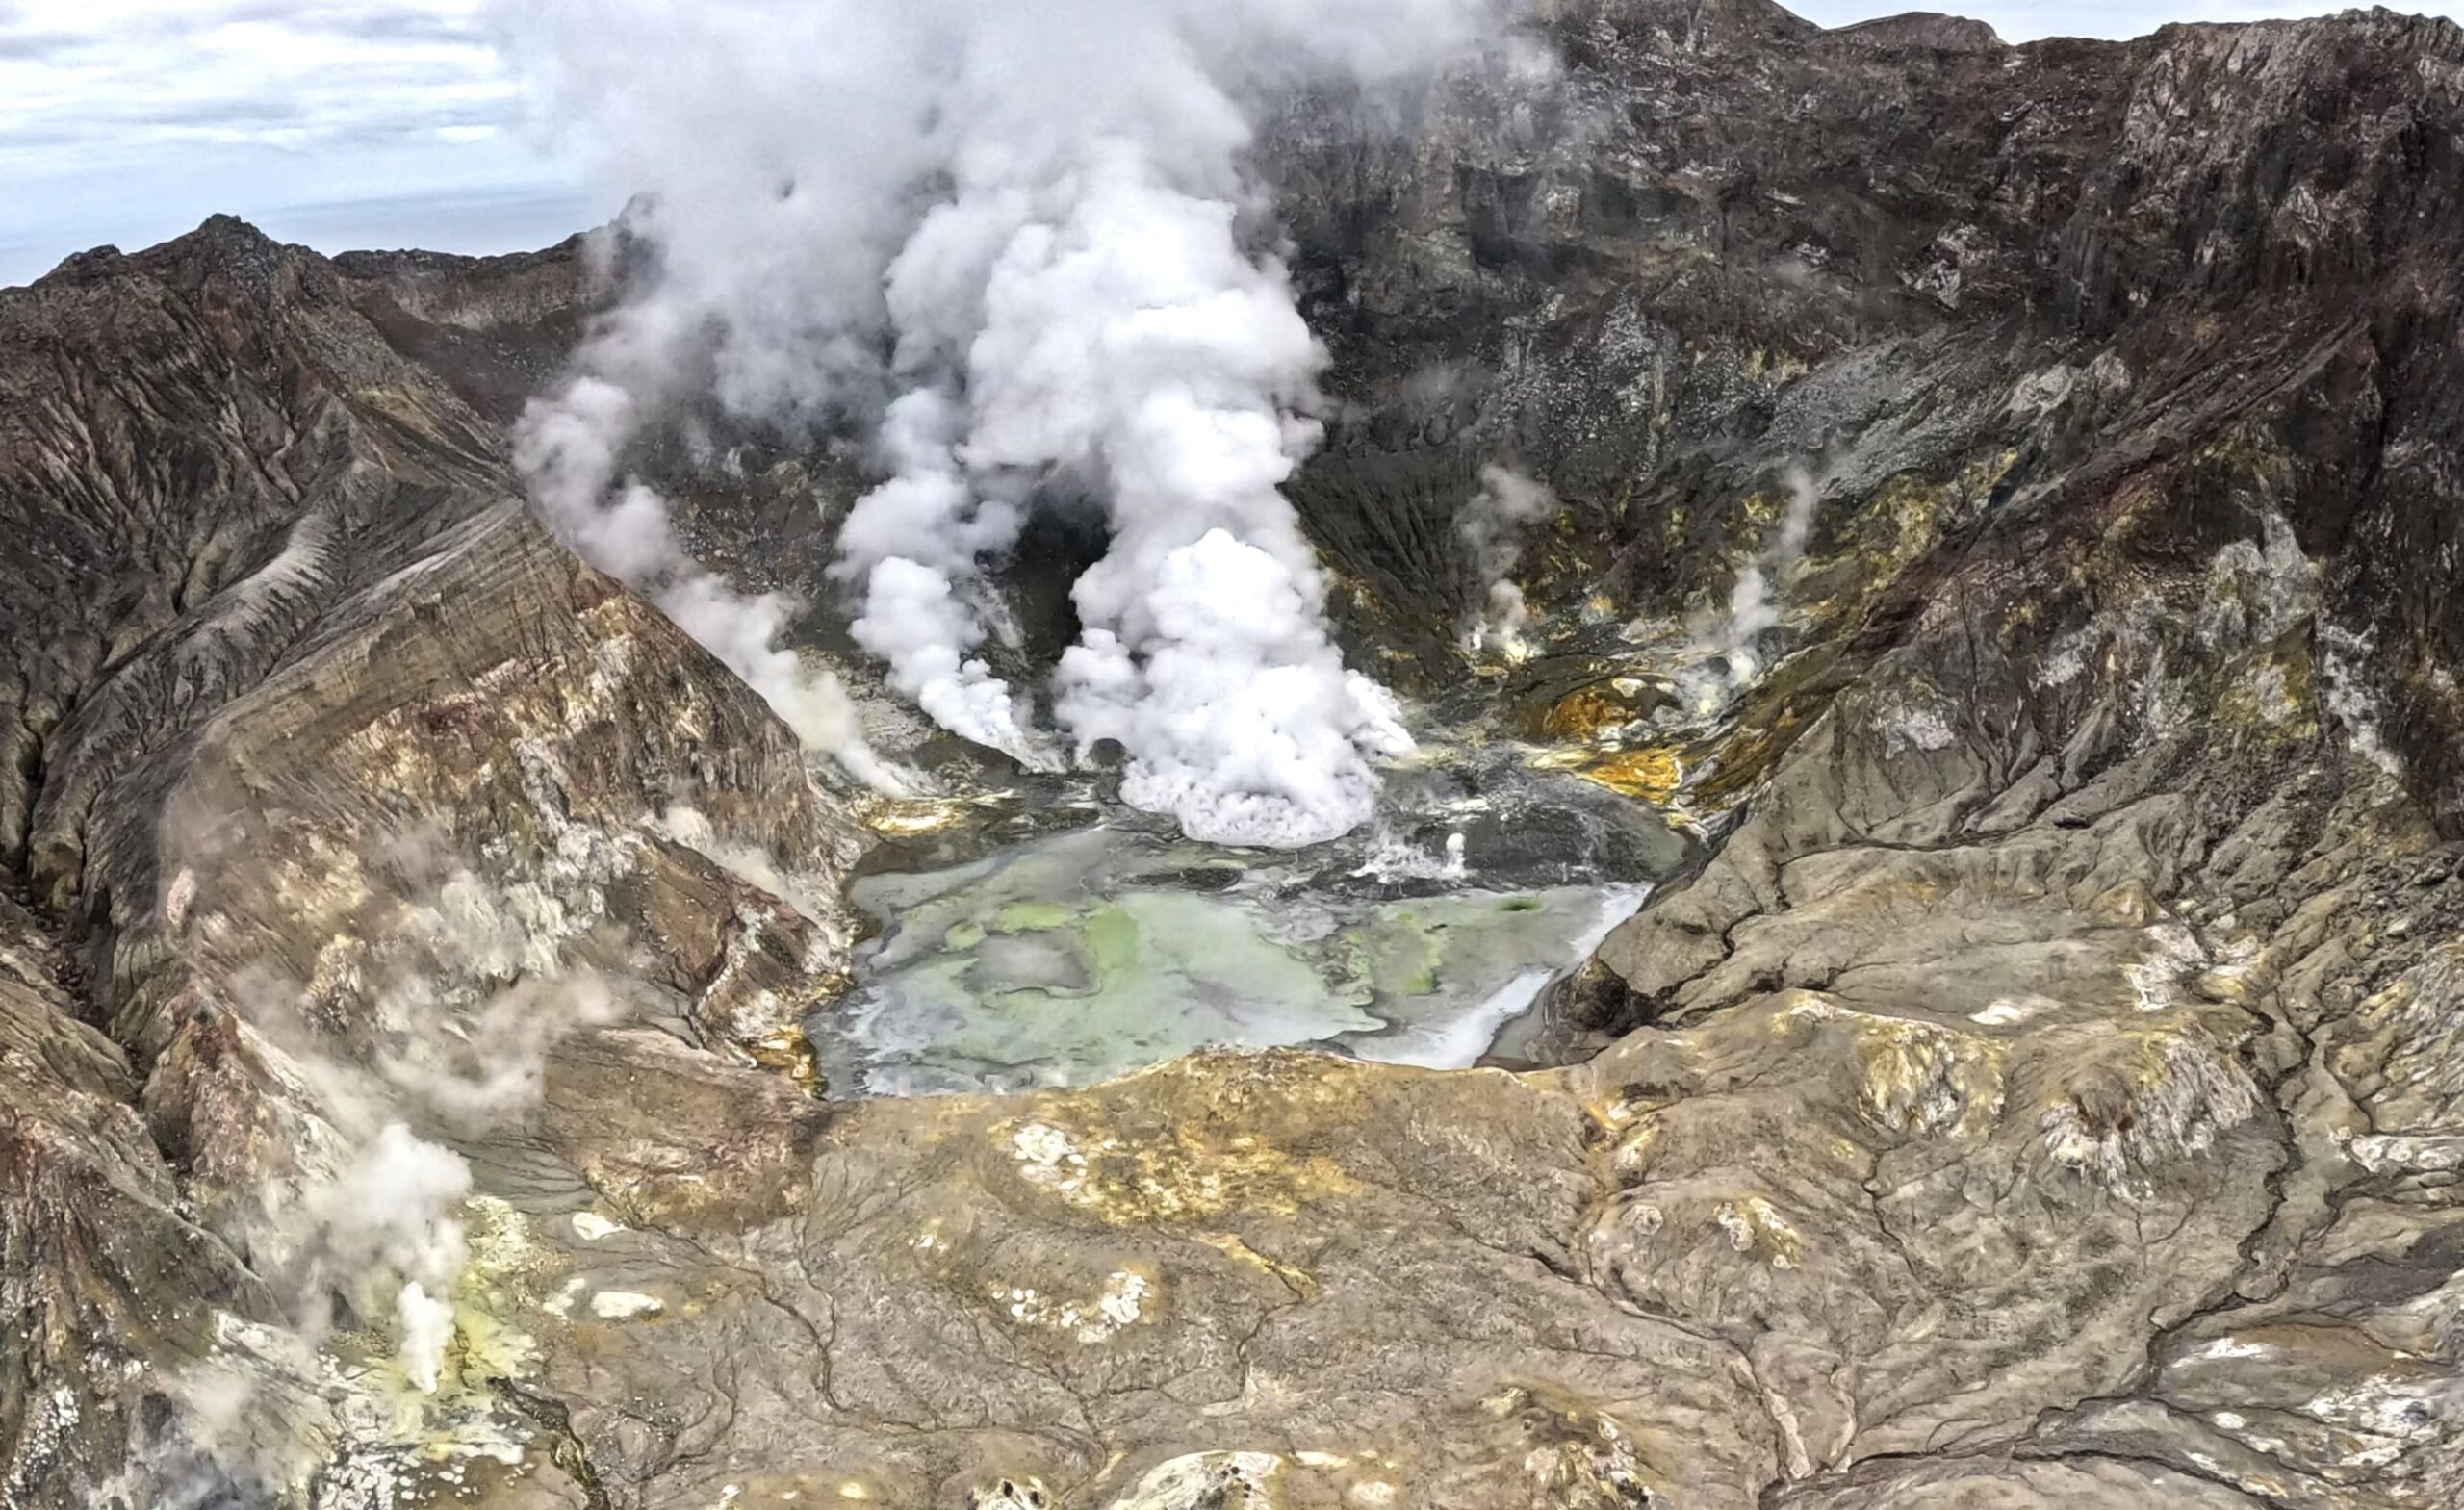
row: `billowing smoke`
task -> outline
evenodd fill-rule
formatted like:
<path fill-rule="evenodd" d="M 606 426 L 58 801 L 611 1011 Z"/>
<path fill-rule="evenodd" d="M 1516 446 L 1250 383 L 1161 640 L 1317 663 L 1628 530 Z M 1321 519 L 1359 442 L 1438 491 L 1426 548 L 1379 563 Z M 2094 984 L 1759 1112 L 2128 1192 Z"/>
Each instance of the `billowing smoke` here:
<path fill-rule="evenodd" d="M 1469 551 L 1476 579 L 1485 585 L 1482 612 L 1464 635 L 1466 648 L 1476 653 L 1491 651 L 1510 660 L 1522 660 L 1529 653 L 1521 633 L 1529 619 L 1523 593 L 1510 575 L 1521 561 L 1524 532 L 1531 525 L 1557 513 L 1558 499 L 1546 485 L 1498 464 L 1482 468 L 1479 491 L 1456 518 L 1456 531 Z"/>
<path fill-rule="evenodd" d="M 1014 502 L 980 497 L 954 454 L 963 418 L 954 400 L 932 389 L 916 389 L 890 404 L 879 445 L 896 475 L 860 499 L 840 530 L 841 575 L 861 580 L 865 608 L 851 627 L 859 644 L 889 664 L 891 685 L 949 730 L 1035 765 L 1047 763 L 1014 709 L 1010 688 L 973 652 L 984 638 L 983 608 L 972 600 L 978 562 L 1013 546 L 1025 518 Z"/>
<path fill-rule="evenodd" d="M 365 1063 L 329 1054 L 294 991 L 269 979 L 254 983 L 250 1014 L 267 1054 L 290 1085 L 307 1093 L 316 1122 L 299 1130 L 309 1154 L 295 1191 L 269 1190 L 269 1225 L 258 1235 L 267 1267 L 287 1289 L 301 1341 L 314 1347 L 328 1334 L 337 1299 L 371 1325 L 393 1327 L 398 1362 L 409 1384 L 424 1394 L 437 1391 L 456 1329 L 451 1294 L 468 1260 L 460 1208 L 473 1188 L 469 1168 L 458 1153 L 413 1131 L 413 1121 L 474 1137 L 516 1123 L 541 1097 L 548 1052 L 566 1034 L 613 1019 L 616 1007 L 596 977 L 514 980 L 471 1005 L 466 981 L 439 988 L 453 976 L 501 979 L 501 969 L 485 956 L 520 925 L 485 884 L 463 871 L 450 879 L 436 902 L 410 910 L 404 941 L 432 960 L 448 950 L 449 968 L 393 983 L 373 1004 L 388 1044 Z"/>
<path fill-rule="evenodd" d="M 1006 683 L 984 655 L 993 574 L 1039 499 L 1092 500 L 1110 521 L 1112 548 L 1073 592 L 1083 635 L 1058 668 L 1051 707 L 1067 744 L 1118 740 L 1129 755 L 1124 796 L 1215 840 L 1299 845 L 1348 831 L 1374 806 L 1373 759 L 1409 748 L 1387 697 L 1343 665 L 1322 620 L 1323 580 L 1280 488 L 1320 437 L 1308 416 L 1324 355 L 1299 317 L 1245 161 L 1259 102 L 1322 82 L 1387 80 L 1461 54 L 1483 38 L 1493 0 L 721 0 L 695 6 L 528 0 L 500 13 L 551 119 L 575 128 L 625 188 L 648 192 L 633 224 L 656 266 L 584 355 L 584 371 L 620 389 L 621 404 L 585 379 L 532 418 L 526 458 L 549 509 L 583 548 L 643 560 L 653 581 L 677 571 L 656 501 L 619 482 L 615 458 L 634 415 L 705 385 L 733 417 L 820 430 L 854 420 L 869 429 L 885 481 L 858 502 L 841 531 L 838 574 L 863 600 L 854 631 L 898 689 L 948 729 L 1035 764 L 1053 757 L 1030 695 Z"/>

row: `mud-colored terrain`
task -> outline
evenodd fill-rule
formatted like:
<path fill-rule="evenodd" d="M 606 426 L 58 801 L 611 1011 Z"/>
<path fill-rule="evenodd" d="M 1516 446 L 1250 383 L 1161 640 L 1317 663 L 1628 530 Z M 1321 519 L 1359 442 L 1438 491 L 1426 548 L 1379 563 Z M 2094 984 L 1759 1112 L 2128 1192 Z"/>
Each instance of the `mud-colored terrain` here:
<path fill-rule="evenodd" d="M 1334 572 L 1346 645 L 1445 736 L 1604 783 L 1693 837 L 1681 869 L 1551 1003 L 1543 1067 L 1433 1072 L 1296 1050 L 1205 1054 L 1085 1089 L 850 1101 L 818 1085 L 801 1023 L 846 988 L 857 868 L 902 868 L 963 805 L 885 804 L 808 756 L 759 700 L 647 604 L 575 560 L 524 509 L 505 432 L 623 276 L 595 242 L 495 261 L 286 249 L 229 219 L 145 253 L 90 252 L 0 304 L 0 1506 L 1034 1507 L 2451 1506 L 2464 1498 L 2464 31 L 2387 13 L 2007 48 L 1980 25 L 1926 15 L 1825 33 L 1759 0 L 1555 0 L 1535 26 L 1560 68 L 1452 80 L 1406 108 L 1296 101 L 1260 143 L 1312 321 L 1332 348 L 1330 444 L 1291 488 Z M 756 437 L 724 472 L 675 447 L 640 461 L 685 489 L 696 548 L 761 586 L 811 592 L 815 654 L 844 652 L 821 569 L 849 471 Z M 329 1211 L 400 1122 L 470 1164 L 441 1373 L 401 1362 L 386 1202 Z M 1522 551 L 1534 653 L 1515 662 L 1461 649 L 1481 593 L 1454 520 L 1494 462 L 1549 482 L 1564 505 Z M 1077 541 L 1050 531 L 1019 565 L 1027 653 L 1043 644 Z M 886 748 L 984 789 L 999 777 L 865 695 Z M 1750 569 L 1779 617 L 1726 676 L 1705 662 Z"/>

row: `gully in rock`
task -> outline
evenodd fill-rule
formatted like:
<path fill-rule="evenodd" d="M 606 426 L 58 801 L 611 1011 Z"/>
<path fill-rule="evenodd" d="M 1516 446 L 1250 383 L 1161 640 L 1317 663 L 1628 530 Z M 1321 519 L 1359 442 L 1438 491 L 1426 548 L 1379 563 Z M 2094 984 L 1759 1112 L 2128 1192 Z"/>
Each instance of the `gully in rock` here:
<path fill-rule="evenodd" d="M 0 1507 L 1021 1508 L 2445 1506 L 2464 1502 L 2464 892 L 2455 534 L 2464 467 L 2464 28 L 2379 10 L 2307 20 L 2149 7 L 1978 20 L 1758 0 L 855 0 L 182 9 L 0 4 L 0 191 L 26 214 L 0 254 Z M 343 156 L 372 240 L 506 247 L 507 174 L 596 186 L 544 252 L 343 252 L 340 210 L 222 217 L 149 250 L 72 249 L 187 199 L 304 205 Z"/>

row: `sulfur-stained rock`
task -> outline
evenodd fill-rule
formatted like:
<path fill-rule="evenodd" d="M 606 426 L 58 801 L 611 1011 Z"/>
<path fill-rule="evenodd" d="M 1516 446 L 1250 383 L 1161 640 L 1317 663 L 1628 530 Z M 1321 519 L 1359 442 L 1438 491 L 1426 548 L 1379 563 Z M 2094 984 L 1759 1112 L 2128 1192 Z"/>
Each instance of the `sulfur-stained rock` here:
<path fill-rule="evenodd" d="M 810 1109 L 806 1092 L 751 1067 L 837 977 L 848 934 L 834 883 L 860 844 L 808 781 L 801 751 L 764 706 L 656 612 L 575 560 L 522 509 L 506 456 L 507 373 L 473 354 L 531 344 L 533 374 L 551 370 L 587 292 L 576 249 L 475 267 L 359 260 L 351 272 L 224 220 L 152 254 L 86 258 L 33 289 L 0 294 L 0 499 L 10 513 L 17 697 L 8 703 L 7 848 L 44 913 L 11 908 L 6 932 L 25 982 L 26 1086 L 11 1094 L 14 1179 L 0 1208 L 11 1248 L 12 1383 L 0 1389 L 16 1494 L 65 1503 L 107 1492 L 148 1505 L 189 1482 L 308 1471 L 337 1452 L 372 1474 L 401 1447 L 365 1361 L 319 1375 L 272 1327 L 358 1328 L 381 1357 L 394 1305 L 328 1255 L 357 1249 L 317 1216 L 403 1116 L 449 1135 L 521 1128 L 555 1041 L 629 1014 L 671 1022 L 705 1047 L 677 1089 L 735 1074 L 759 1105 Z M 759 1206 L 773 1210 L 797 1144 L 765 1136 Z M 613 1189 L 673 1171 L 629 1144 L 603 1163 Z M 467 1447 L 520 1428 L 457 1406 Z M 455 1249 L 465 1224 L 440 1211 L 423 1241 Z"/>
<path fill-rule="evenodd" d="M 312 255 L 223 219 L 150 253 L 95 252 L 0 300 L 0 1502 L 154 1506 L 193 1489 L 305 1504 L 1107 1507 L 2449 1505 L 2464 1496 L 2464 1152 L 2454 558 L 2464 33 L 2389 13 L 2009 47 L 1977 24 L 1919 14 L 1827 33 L 1758 0 L 1552 0 L 1529 11 L 1553 67 L 1461 76 L 1412 101 L 1291 101 L 1257 143 L 1306 313 L 1331 351 L 1327 445 L 1290 490 L 1330 565 L 1342 635 L 1451 736 L 1502 739 L 1691 826 L 1703 860 L 1609 939 L 1539 1042 L 1600 1051 L 1562 1067 L 1434 1074 L 1302 1052 L 1207 1054 L 1083 1090 L 832 1103 L 791 1027 L 838 985 L 852 929 L 838 891 L 867 839 L 762 704 L 642 601 L 577 563 L 520 508 L 503 429 L 624 275 L 608 241 L 513 259 Z M 813 592 L 855 466 L 758 436 L 741 476 L 677 478 L 694 545 L 758 586 Z M 1530 472 L 1563 502 L 1523 552 L 1537 652 L 1508 664 L 1462 649 L 1474 582 L 1454 523 L 1491 462 Z M 318 1267 L 366 1231 L 455 1252 L 441 1295 Z M 1070 629 L 1056 588 L 1084 544 L 1038 537 L 1021 565 L 1021 664 Z M 377 1152 L 378 1200 L 331 1196 Z"/>

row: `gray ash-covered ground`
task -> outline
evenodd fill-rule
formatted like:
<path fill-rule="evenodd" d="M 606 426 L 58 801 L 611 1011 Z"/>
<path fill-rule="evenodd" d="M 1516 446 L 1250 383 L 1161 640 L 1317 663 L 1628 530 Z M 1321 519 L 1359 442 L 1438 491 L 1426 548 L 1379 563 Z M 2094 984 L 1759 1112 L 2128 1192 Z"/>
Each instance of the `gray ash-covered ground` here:
<path fill-rule="evenodd" d="M 837 996 L 865 928 L 846 890 L 1063 837 L 1096 813 L 1023 804 L 941 849 L 929 813 L 817 783 L 772 712 L 644 602 L 578 564 L 522 511 L 504 427 L 607 298 L 578 246 L 513 260 L 314 256 L 223 220 L 149 253 L 93 253 L 0 300 L 0 1500 L 36 1506 L 424 1500 L 512 1507 L 1435 1505 L 2446 1507 L 2464 1496 L 2463 1089 L 2454 551 L 2464 386 L 2464 32 L 2390 13 L 2016 47 L 1936 18 L 1827 34 L 1757 0 L 1576 0 L 1544 8 L 1554 81 L 1461 85 L 1391 121 L 1313 101 L 1259 141 L 1339 406 L 1326 453 L 1290 490 L 1328 561 L 1345 646 L 1462 746 L 1519 740 L 1536 806 L 1462 825 L 1469 864 L 1542 889 L 1584 853 L 1551 781 L 1698 833 L 1692 856 L 1636 842 L 1653 896 L 1572 985 L 1551 1042 L 1606 1045 L 1558 1068 L 1436 1072 L 1322 1053 L 1200 1054 L 1100 1085 L 1013 1093 L 818 1099 L 801 1025 Z M 417 1389 L 392 1296 L 317 1284 L 293 1217 L 384 1141 L 327 1094 L 426 1044 L 438 1072 L 387 1104 L 472 1169 L 437 1391 Z M 811 595 L 830 613 L 820 528 L 779 535 L 856 482 L 785 447 L 684 499 L 696 547 Z M 1492 462 L 1549 483 L 1565 508 L 1523 549 L 1536 654 L 1506 672 L 1459 652 L 1473 591 L 1452 520 Z M 1751 681 L 1707 724 L 1668 701 L 1761 559 L 1778 610 Z M 587 982 L 600 987 L 482 1108 L 454 1057 Z M 984 775 L 877 698 L 866 708 L 890 754 Z M 1302 895 L 1398 900 L 1348 853 L 1309 875 Z M 1801 557 L 1769 558 L 1797 468 L 1819 484 Z M 1444 776 L 1398 839 L 1442 857 Z M 1196 899 L 1237 867 L 1197 856 L 1165 888 Z M 1073 989 L 1066 949 L 1014 960 Z"/>

